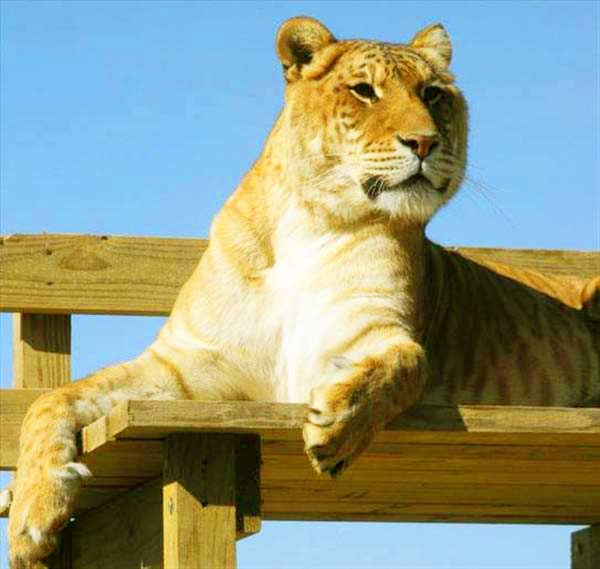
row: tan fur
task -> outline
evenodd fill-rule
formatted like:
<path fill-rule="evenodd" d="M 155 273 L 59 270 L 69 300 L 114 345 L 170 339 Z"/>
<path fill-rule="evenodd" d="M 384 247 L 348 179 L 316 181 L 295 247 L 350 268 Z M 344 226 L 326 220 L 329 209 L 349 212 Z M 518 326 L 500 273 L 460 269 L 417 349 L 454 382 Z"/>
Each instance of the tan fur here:
<path fill-rule="evenodd" d="M 296 18 L 283 25 L 275 42 L 288 84 L 285 104 L 260 157 L 213 222 L 209 247 L 195 272 L 182 289 L 170 317 L 154 343 L 134 361 L 109 368 L 43 397 L 33 405 L 25 418 L 9 528 L 12 567 L 30 567 L 53 549 L 57 532 L 68 519 L 86 468 L 76 460 L 75 433 L 125 399 L 243 399 L 310 403 L 304 434 L 308 456 L 317 471 L 340 472 L 365 449 L 378 429 L 416 401 L 551 405 L 582 405 L 600 396 L 600 335 L 597 324 L 599 279 L 581 286 L 501 267 L 484 268 L 426 241 L 423 228 L 435 211 L 452 197 L 462 181 L 466 157 L 467 113 L 465 102 L 448 69 L 452 48 L 443 27 L 436 25 L 419 32 L 409 46 L 363 41 L 338 41 L 316 19 Z"/>

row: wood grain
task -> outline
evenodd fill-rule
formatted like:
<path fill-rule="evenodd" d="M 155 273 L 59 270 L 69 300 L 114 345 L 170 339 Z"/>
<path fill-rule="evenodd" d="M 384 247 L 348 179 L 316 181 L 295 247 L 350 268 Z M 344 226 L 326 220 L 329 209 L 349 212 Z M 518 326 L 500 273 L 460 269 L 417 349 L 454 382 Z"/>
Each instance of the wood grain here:
<path fill-rule="evenodd" d="M 54 388 L 69 383 L 71 379 L 71 316 L 64 314 L 29 314 L 15 313 L 13 317 L 13 383 L 15 388 Z"/>
<path fill-rule="evenodd" d="M 600 525 L 577 531 L 571 534 L 571 569 L 598 569 L 600 566 Z"/>
<path fill-rule="evenodd" d="M 74 523 L 70 524 L 72 548 L 72 569 L 104 569 L 108 568 L 129 569 L 162 569 L 162 527 L 161 520 L 162 510 L 161 479 L 149 482 L 128 492 L 98 508 L 77 516 Z"/>
<path fill-rule="evenodd" d="M 426 436 L 431 442 L 443 442 L 439 437 L 443 436 L 468 434 L 468 440 L 474 443 L 486 439 L 487 435 L 499 435 L 504 438 L 527 444 L 533 439 L 539 444 L 548 439 L 550 445 L 567 437 L 577 435 L 581 444 L 600 445 L 600 409 L 590 408 L 563 408 L 476 406 L 441 406 L 417 405 L 391 422 L 385 429 L 389 433 L 404 432 L 407 440 L 414 436 L 413 431 L 420 432 L 422 442 Z M 117 438 L 160 438 L 171 432 L 205 432 L 258 433 L 268 438 L 270 433 L 276 440 L 287 432 L 297 437 L 304 422 L 306 406 L 298 404 L 278 404 L 258 402 L 145 401 L 130 400 L 117 405 L 108 419 L 107 436 Z M 402 440 L 397 435 L 391 435 L 397 443 Z"/>
<path fill-rule="evenodd" d="M 0 311 L 12 312 L 165 315 L 169 313 L 180 288 L 192 272 L 207 246 L 207 240 L 145 237 L 40 234 L 42 235 L 14 235 L 0 238 Z M 476 262 L 506 264 L 551 275 L 586 279 L 600 274 L 600 253 L 570 251 L 481 249 L 451 247 Z"/>
<path fill-rule="evenodd" d="M 14 470 L 18 461 L 19 451 L 19 441 L 21 425 L 27 410 L 32 403 L 42 395 L 48 392 L 48 390 L 42 389 L 0 389 L 0 470 Z"/>
<path fill-rule="evenodd" d="M 212 433 L 221 429 L 238 438 L 262 436 L 260 486 L 263 501 L 262 512 L 255 512 L 247 521 L 280 519 L 313 520 L 445 521 L 559 523 L 600 523 L 600 437 L 598 426 L 600 409 L 567 409 L 470 407 L 440 408 L 417 405 L 406 418 L 400 418 L 386 431 L 380 432 L 368 450 L 338 481 L 314 474 L 304 454 L 301 430 L 305 411 L 304 406 L 246 402 L 206 403 L 191 401 L 130 402 L 118 405 L 110 415 L 85 428 L 82 434 L 83 461 L 90 466 L 96 477 L 86 482 L 79 510 L 98 505 L 127 489 L 162 474 L 161 441 L 171 433 Z M 0 392 L 0 425 L 13 425 L 8 454 L 16 462 L 18 429 L 26 408 L 43 390 L 12 390 Z M 236 493 L 247 483 L 238 477 Z M 0 448 L 5 454 L 6 438 L 2 436 Z M 238 515 L 238 538 L 242 526 Z M 245 507 L 238 501 L 235 509 Z M 252 460 L 257 462 L 256 448 Z"/>
<path fill-rule="evenodd" d="M 170 569 L 206 568 L 233 569 L 236 563 L 236 495 L 235 457 L 238 437 L 224 434 L 177 434 L 169 436 L 165 442 L 165 452 L 163 472 L 163 556 L 164 566 Z"/>
<path fill-rule="evenodd" d="M 402 452 L 400 446 L 396 452 L 394 444 L 462 444 L 467 449 L 476 445 L 494 445 L 512 449 L 513 453 L 519 452 L 516 446 L 558 448 L 564 447 L 600 447 L 600 409 L 590 408 L 495 407 L 480 406 L 441 407 L 418 405 L 388 426 L 387 430 L 378 434 L 373 447 L 384 453 L 387 444 L 391 453 Z M 247 402 L 147 401 L 131 401 L 118 404 L 108 418 L 103 418 L 82 430 L 82 443 L 92 468 L 96 469 L 96 461 L 108 461 L 103 457 L 95 457 L 93 450 L 111 442 L 112 437 L 158 439 L 175 432 L 210 432 L 253 433 L 262 435 L 263 446 L 274 445 L 282 448 L 280 454 L 300 452 L 302 447 L 301 430 L 306 410 L 303 405 Z M 0 390 L 0 468 L 6 470 L 14 469 L 18 458 L 18 441 L 21 423 L 29 405 L 47 390 Z M 118 470 L 120 461 L 133 472 L 145 468 L 126 458 L 129 450 L 118 450 L 108 462 Z M 147 454 L 148 460 L 157 463 L 158 456 L 155 450 Z"/>
<path fill-rule="evenodd" d="M 79 235 L 14 235 L 0 239 L 0 310 L 14 312 L 164 315 L 169 313 L 180 288 L 190 275 L 206 247 L 205 240 L 158 238 Z"/>

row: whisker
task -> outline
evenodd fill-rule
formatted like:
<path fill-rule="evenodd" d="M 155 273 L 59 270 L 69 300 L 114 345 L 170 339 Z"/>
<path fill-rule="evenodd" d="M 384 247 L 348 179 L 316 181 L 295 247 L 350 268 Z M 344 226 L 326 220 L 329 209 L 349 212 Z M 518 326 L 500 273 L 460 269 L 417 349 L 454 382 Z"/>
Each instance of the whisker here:
<path fill-rule="evenodd" d="M 464 180 L 466 185 L 470 186 L 476 191 L 476 195 L 481 196 L 487 203 L 490 208 L 510 225 L 512 229 L 516 229 L 517 227 L 512 217 L 506 213 L 504 209 L 500 207 L 491 194 L 496 189 L 475 179 L 469 175 L 465 175 Z M 470 192 L 468 195 L 472 195 Z"/>

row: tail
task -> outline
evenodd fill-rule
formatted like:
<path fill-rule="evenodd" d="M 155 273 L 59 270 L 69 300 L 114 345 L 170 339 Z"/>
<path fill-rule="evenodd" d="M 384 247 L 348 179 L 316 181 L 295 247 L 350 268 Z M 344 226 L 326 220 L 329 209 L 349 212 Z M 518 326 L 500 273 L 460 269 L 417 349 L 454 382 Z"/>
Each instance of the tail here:
<path fill-rule="evenodd" d="M 69 519 L 84 478 L 91 476 L 89 469 L 77 460 L 76 432 L 107 413 L 119 402 L 129 399 L 166 399 L 185 398 L 185 394 L 178 392 L 167 368 L 161 368 L 146 354 L 136 360 L 104 369 L 84 379 L 57 389 L 41 397 L 28 410 L 22 426 L 17 474 L 10 487 L 0 495 L 0 501 L 5 509 L 10 506 L 9 533 L 11 567 L 20 569 L 34 566 L 37 561 L 44 558 L 54 549 L 58 532 Z"/>

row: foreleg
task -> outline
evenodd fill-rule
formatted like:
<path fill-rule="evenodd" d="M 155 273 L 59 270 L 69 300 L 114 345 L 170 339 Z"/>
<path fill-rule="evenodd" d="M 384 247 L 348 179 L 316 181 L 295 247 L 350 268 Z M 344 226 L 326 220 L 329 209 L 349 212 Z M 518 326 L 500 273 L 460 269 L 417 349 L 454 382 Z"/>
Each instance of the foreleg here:
<path fill-rule="evenodd" d="M 85 465 L 77 461 L 76 432 L 110 411 L 117 403 L 129 399 L 173 399 L 185 397 L 167 369 L 157 364 L 149 354 L 134 361 L 104 369 L 84 379 L 57 389 L 43 396 L 32 405 L 27 413 L 22 426 L 18 467 L 11 489 L 4 494 L 5 501 L 13 493 L 8 528 L 11 569 L 24 569 L 35 567 L 37 561 L 44 558 L 55 548 L 58 531 L 69 521 L 83 478 L 92 475 Z"/>
<path fill-rule="evenodd" d="M 335 476 L 351 463 L 369 444 L 377 431 L 384 427 L 386 423 L 417 401 L 422 392 L 425 380 L 424 365 L 424 352 L 420 345 L 402 336 L 386 339 L 381 350 L 357 361 L 345 356 L 334 358 L 335 370 L 327 381 L 311 391 L 308 417 L 304 427 L 304 437 L 307 453 L 314 468 L 319 472 L 328 472 Z"/>

